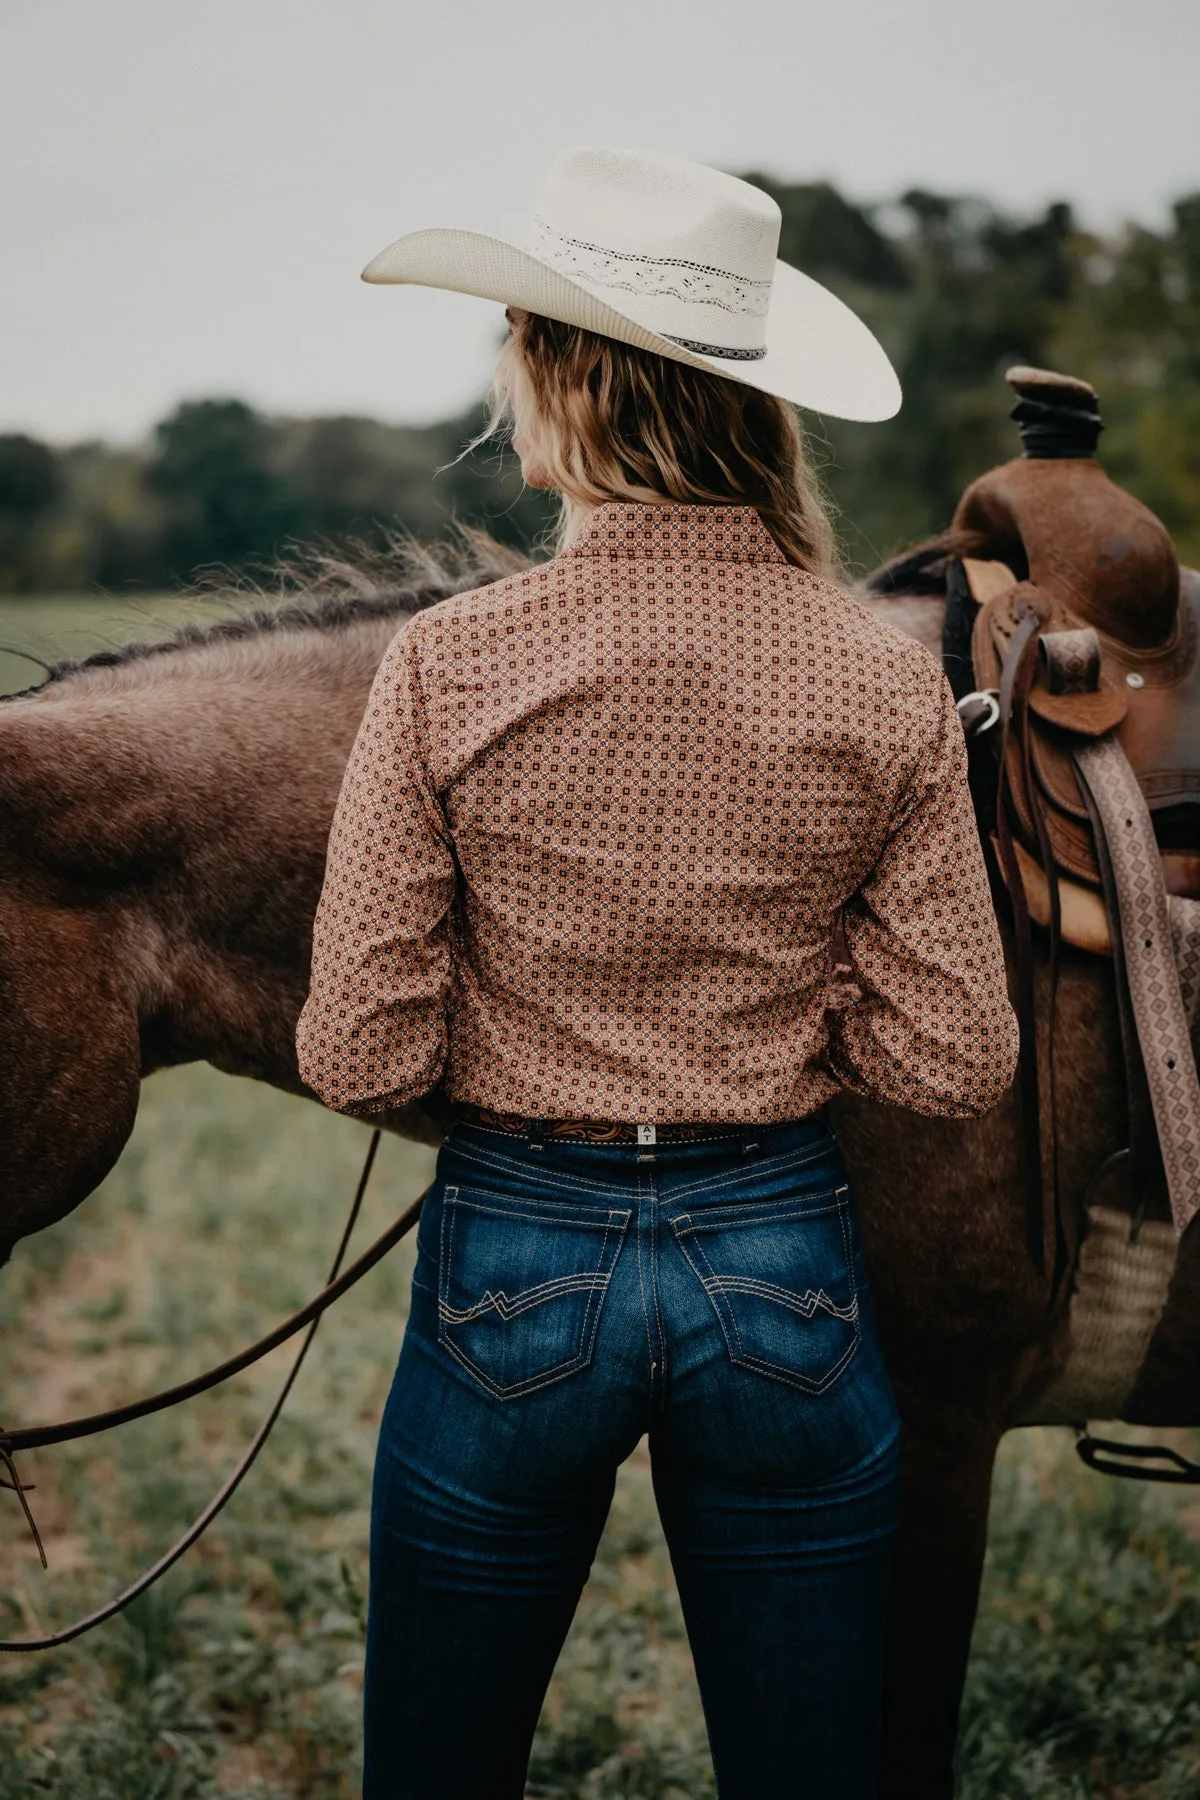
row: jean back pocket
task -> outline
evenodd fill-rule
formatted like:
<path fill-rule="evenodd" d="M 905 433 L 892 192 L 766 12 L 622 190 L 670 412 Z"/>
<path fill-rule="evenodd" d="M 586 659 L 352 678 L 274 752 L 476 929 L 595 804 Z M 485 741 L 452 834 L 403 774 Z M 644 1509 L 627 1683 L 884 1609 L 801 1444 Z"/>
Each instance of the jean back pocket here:
<path fill-rule="evenodd" d="M 629 1210 L 565 1200 L 548 1200 L 476 1187 L 449 1186 L 444 1190 L 439 1267 L 438 1334 L 443 1347 L 490 1393 L 500 1399 L 515 1398 L 564 1378 L 589 1364 L 604 1299 L 631 1214 Z"/>
<path fill-rule="evenodd" d="M 860 1328 L 848 1186 L 790 1201 L 778 1199 L 703 1206 L 672 1219 L 674 1236 L 716 1312 L 732 1363 L 774 1377 L 814 1395 L 829 1387 L 843 1371 L 859 1343 Z"/>

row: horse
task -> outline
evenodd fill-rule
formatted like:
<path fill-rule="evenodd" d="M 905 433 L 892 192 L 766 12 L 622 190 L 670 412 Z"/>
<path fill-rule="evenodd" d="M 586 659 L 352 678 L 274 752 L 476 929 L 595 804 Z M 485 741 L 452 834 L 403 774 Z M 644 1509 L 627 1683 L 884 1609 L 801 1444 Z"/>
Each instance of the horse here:
<path fill-rule="evenodd" d="M 166 639 L 53 665 L 44 684 L 0 701 L 0 1219 L 0 1255 L 76 1207 L 114 1165 L 134 1125 L 141 1080 L 157 1069 L 195 1059 L 302 1094 L 292 1033 L 307 990 L 312 926 L 334 804 L 371 681 L 388 642 L 419 609 L 512 571 L 509 555 L 478 539 L 449 567 L 385 557 L 370 568 L 334 569 L 272 604 L 247 603 L 216 624 L 190 624 Z M 888 1646 L 884 1795 L 890 1800 L 943 1800 L 952 1793 L 956 1725 L 981 1577 L 993 1456 L 1003 1432 L 1031 1417 L 1070 1357 L 1068 1300 L 1028 1253 L 1021 1109 L 1012 1091 L 988 1115 L 970 1120 L 931 1119 L 844 1094 L 832 1103 L 834 1122 L 859 1199 L 878 1323 L 903 1422 L 903 1495 Z M 1055 1118 L 1062 1216 L 1072 1258 L 1083 1234 L 1089 1174 L 1124 1143 L 1125 1084 L 1112 963 L 1064 944 L 1058 973 Z M 1189 1230 L 1182 1244 L 1167 1306 L 1124 1415 L 1135 1420 L 1194 1423 L 1200 1391 L 1200 1232 Z M 940 654 L 945 603 L 925 560 L 920 592 L 855 597 Z M 440 1141 L 439 1124 L 415 1104 L 378 1120 L 390 1131 L 430 1144 Z M 1010 959 L 1014 953 L 1007 900 L 997 891 L 997 915 Z M 1043 1003 L 1050 974 L 1041 941 L 1033 974 Z"/>

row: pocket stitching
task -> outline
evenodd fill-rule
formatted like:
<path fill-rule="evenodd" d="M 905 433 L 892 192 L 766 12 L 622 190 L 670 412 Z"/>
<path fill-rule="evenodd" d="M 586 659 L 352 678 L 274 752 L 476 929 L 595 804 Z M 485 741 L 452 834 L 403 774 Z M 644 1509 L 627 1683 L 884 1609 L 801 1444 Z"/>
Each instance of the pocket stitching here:
<path fill-rule="evenodd" d="M 811 1287 L 803 1298 L 792 1290 L 751 1277 L 727 1277 L 713 1276 L 722 1293 L 742 1293 L 771 1301 L 810 1320 L 819 1309 L 847 1324 L 855 1324 L 859 1314 L 858 1299 L 853 1294 L 849 1307 L 841 1308 L 820 1288 L 814 1293 Z"/>
<path fill-rule="evenodd" d="M 849 1200 L 842 1202 L 840 1213 L 846 1264 L 852 1300 L 856 1310 L 856 1323 L 855 1342 L 858 1338 L 857 1318 L 858 1314 L 858 1293 L 855 1272 L 855 1260 L 851 1238 L 849 1214 Z M 846 1186 L 836 1191 L 847 1194 L 850 1189 Z"/>
<path fill-rule="evenodd" d="M 736 1336 L 737 1326 L 731 1310 L 724 1308 L 710 1291 L 705 1275 L 698 1266 L 686 1241 L 677 1235 L 677 1241 L 712 1307 L 726 1343 L 727 1352 L 732 1362 L 737 1360 L 730 1336 L 730 1324 Z M 695 1247 L 697 1257 L 703 1262 L 705 1269 L 709 1266 L 698 1243 Z M 727 1326 L 725 1313 L 729 1311 L 729 1324 Z M 740 1350 L 740 1336 L 737 1343 Z"/>
<path fill-rule="evenodd" d="M 482 1299 L 469 1308 L 457 1309 L 444 1302 L 439 1302 L 439 1315 L 451 1324 L 463 1324 L 482 1316 L 488 1310 L 495 1309 L 505 1322 L 539 1306 L 560 1295 L 572 1292 L 596 1292 L 606 1287 L 609 1277 L 598 1272 L 591 1275 L 585 1274 L 553 1278 L 510 1298 L 502 1287 L 497 1293 L 489 1288 Z"/>
<path fill-rule="evenodd" d="M 591 1308 L 592 1318 L 592 1327 L 585 1353 L 582 1349 L 582 1333 L 581 1337 L 581 1359 L 578 1367 L 590 1366 L 604 1298 L 607 1293 L 620 1251 L 620 1242 L 612 1265 L 605 1276 L 603 1287 Z M 615 1209 L 610 1216 L 601 1247 L 601 1260 L 603 1258 L 614 1221 L 618 1215 Z M 621 1230 L 622 1240 L 629 1221 L 630 1213 L 626 1212 L 623 1218 Z"/>
<path fill-rule="evenodd" d="M 681 1198 L 699 1191 L 716 1191 L 742 1180 L 750 1173 L 757 1175 L 777 1173 L 789 1168 L 801 1168 L 831 1153 L 834 1146 L 832 1142 L 813 1149 L 802 1149 L 741 1166 L 726 1176 L 715 1179 L 700 1180 L 669 1188 L 663 1196 L 668 1200 Z"/>
<path fill-rule="evenodd" d="M 844 1185 L 809 1197 L 784 1201 L 763 1201 L 728 1202 L 709 1208 L 698 1218 L 691 1212 L 682 1213 L 671 1221 L 677 1236 L 686 1225 L 685 1235 L 698 1236 L 721 1225 L 735 1228 L 773 1222 L 792 1217 L 817 1219 L 830 1216 L 833 1212 L 844 1213 L 845 1207 L 839 1196 L 848 1191 Z"/>
<path fill-rule="evenodd" d="M 843 1200 L 838 1207 L 853 1317 L 842 1321 L 851 1326 L 851 1341 L 837 1362 L 818 1380 L 803 1375 L 794 1370 L 747 1352 L 743 1345 L 735 1311 L 726 1301 L 725 1290 L 692 1232 L 695 1259 L 684 1235 L 680 1235 L 678 1228 L 689 1215 L 671 1222 L 676 1239 L 712 1306 L 723 1334 L 730 1359 L 734 1364 L 767 1374 L 814 1395 L 820 1395 L 838 1378 L 857 1349 L 861 1340 L 859 1303 L 849 1231 L 849 1205 Z M 835 1189 L 837 1195 L 849 1194 L 848 1184 Z M 707 1278 L 697 1265 L 697 1258 L 708 1272 Z M 842 1317 L 841 1309 L 836 1309 L 836 1316 Z"/>
<path fill-rule="evenodd" d="M 447 1200 L 454 1206 L 504 1218 L 520 1218 L 532 1223 L 556 1223 L 570 1225 L 578 1222 L 596 1229 L 610 1225 L 614 1214 L 619 1214 L 627 1220 L 631 1215 L 631 1210 L 613 1207 L 593 1208 L 587 1215 L 580 1209 L 563 1209 L 558 1215 L 543 1211 L 521 1211 L 520 1203 L 493 1205 L 471 1198 L 457 1198 L 463 1190 L 458 1186 L 448 1186 L 445 1190 Z M 501 1195 L 491 1196 L 502 1202 L 506 1197 Z"/>
<path fill-rule="evenodd" d="M 564 1186 L 598 1194 L 615 1193 L 620 1191 L 616 1184 L 591 1181 L 587 1178 L 559 1172 L 544 1174 L 525 1163 L 499 1155 L 489 1156 L 451 1145 L 451 1155 L 503 1173 L 510 1173 L 525 1181 L 543 1186 L 558 1187 Z"/>
<path fill-rule="evenodd" d="M 438 1342 L 492 1397 L 502 1401 L 518 1398 L 578 1371 L 590 1363 L 602 1308 L 620 1251 L 620 1244 L 599 1286 L 593 1285 L 581 1329 L 579 1349 L 571 1356 L 526 1380 L 503 1387 L 474 1364 L 470 1358 L 449 1336 L 445 1328 L 449 1322 L 443 1316 L 443 1288 L 448 1286 L 454 1227 L 453 1208 L 470 1203 L 457 1201 L 458 1186 L 445 1188 L 445 1198 L 451 1203 L 443 1208 L 442 1234 L 443 1260 L 439 1274 L 438 1317 Z M 622 1239 L 631 1215 L 629 1210 L 609 1208 L 597 1261 L 602 1267 L 614 1226 L 619 1226 Z M 544 1223 L 543 1215 L 516 1214 Z M 452 1215 L 448 1234 L 445 1223 L 447 1214 Z M 591 1331 L 584 1346 L 590 1316 Z M 495 1213 L 501 1209 L 483 1209 Z"/>
<path fill-rule="evenodd" d="M 473 1363 L 450 1339 L 444 1339 L 444 1346 L 455 1360 L 494 1398 L 503 1401 L 520 1397 L 541 1387 L 549 1385 L 584 1366 L 584 1359 L 578 1356 L 571 1357 L 534 1377 L 508 1387 L 502 1388 Z"/>
<path fill-rule="evenodd" d="M 841 1358 L 820 1381 L 814 1381 L 780 1365 L 776 1365 L 743 1352 L 733 1359 L 737 1365 L 767 1374 L 812 1395 L 820 1395 L 835 1382 L 859 1347 L 860 1339 L 856 1325 L 851 1340 Z"/>

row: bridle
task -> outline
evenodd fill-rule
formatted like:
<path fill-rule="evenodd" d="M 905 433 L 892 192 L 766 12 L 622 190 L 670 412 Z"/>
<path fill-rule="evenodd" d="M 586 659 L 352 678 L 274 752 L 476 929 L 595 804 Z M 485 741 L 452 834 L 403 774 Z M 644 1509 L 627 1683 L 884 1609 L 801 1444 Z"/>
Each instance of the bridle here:
<path fill-rule="evenodd" d="M 44 1568 L 49 1564 L 27 1497 L 34 1485 L 21 1482 L 14 1459 L 18 1452 L 87 1437 L 173 1407 L 226 1381 L 302 1331 L 306 1331 L 276 1399 L 239 1462 L 210 1502 L 165 1554 L 114 1599 L 61 1630 L 34 1638 L 0 1641 L 0 1652 L 28 1652 L 62 1646 L 111 1618 L 154 1585 L 199 1538 L 226 1505 L 257 1458 L 280 1415 L 313 1340 L 321 1315 L 375 1266 L 416 1224 L 429 1188 L 342 1274 L 341 1267 L 361 1208 L 382 1134 L 375 1128 L 326 1284 L 309 1302 L 252 1345 L 205 1372 L 144 1399 L 63 1423 L 0 1431 L 0 1485 L 16 1492 Z"/>

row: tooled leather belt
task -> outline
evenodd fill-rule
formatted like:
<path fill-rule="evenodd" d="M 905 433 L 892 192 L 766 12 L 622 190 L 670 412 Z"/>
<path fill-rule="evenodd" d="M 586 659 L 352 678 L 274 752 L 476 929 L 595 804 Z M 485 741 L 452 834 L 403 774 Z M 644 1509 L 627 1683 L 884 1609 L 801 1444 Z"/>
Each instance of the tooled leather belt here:
<path fill-rule="evenodd" d="M 449 1117 L 459 1123 L 528 1138 L 603 1143 L 653 1144 L 700 1141 L 740 1136 L 753 1126 L 730 1123 L 662 1123 L 647 1125 L 625 1122 L 531 1119 L 457 1100 L 449 1106 Z"/>

